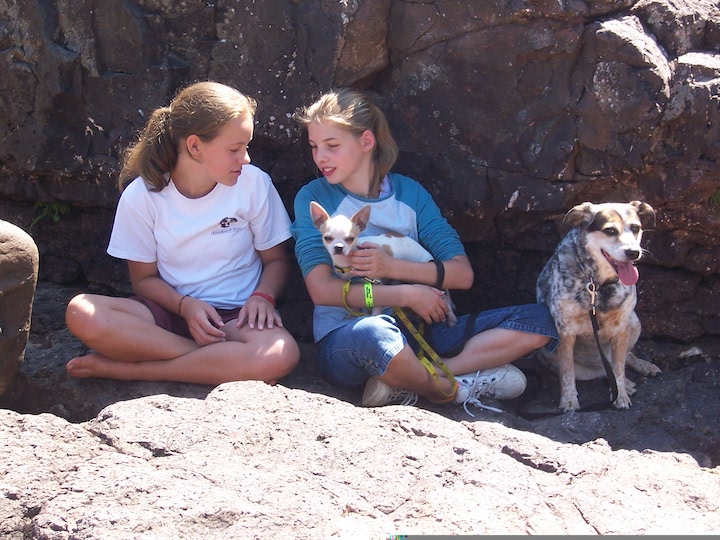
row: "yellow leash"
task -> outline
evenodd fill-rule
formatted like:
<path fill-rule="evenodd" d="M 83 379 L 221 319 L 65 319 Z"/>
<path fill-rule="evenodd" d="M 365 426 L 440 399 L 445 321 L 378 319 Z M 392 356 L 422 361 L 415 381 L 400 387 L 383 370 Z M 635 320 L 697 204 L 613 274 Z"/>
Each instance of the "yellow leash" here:
<path fill-rule="evenodd" d="M 436 353 L 429 345 L 418 330 L 409 319 L 402 309 L 398 308 L 393 308 L 394 313 L 408 329 L 421 348 L 417 356 L 423 365 L 435 381 L 441 393 L 448 398 L 445 402 L 451 401 L 456 395 L 459 386 L 452 373 L 449 369 Z M 435 368 L 425 354 L 428 354 L 432 360 L 445 374 L 452 383 L 452 389 L 450 394 L 443 392 L 438 373 Z M 362 317 L 367 316 L 369 314 L 353 310 L 347 302 L 347 296 L 351 283 L 350 281 L 346 281 L 343 285 L 342 292 L 342 298 L 344 306 L 348 312 L 357 317 Z"/>
<path fill-rule="evenodd" d="M 357 317 L 362 317 L 370 315 L 367 313 L 356 311 L 351 308 L 347 302 L 347 296 L 352 281 L 347 281 L 343 284 L 342 293 L 342 300 L 345 307 L 348 312 Z M 376 283 L 376 281 L 365 278 L 366 282 L 372 283 Z"/>
<path fill-rule="evenodd" d="M 452 373 L 446 365 L 429 345 L 418 330 L 409 319 L 402 309 L 398 308 L 393 308 L 393 312 L 405 325 L 419 344 L 421 348 L 418 355 L 419 359 L 433 378 L 434 378 L 437 385 L 443 395 L 451 399 L 455 397 L 459 386 Z M 432 360 L 445 374 L 452 383 L 452 389 L 450 394 L 444 392 L 441 386 L 438 374 L 431 362 L 425 355 L 426 353 L 430 356 Z"/>

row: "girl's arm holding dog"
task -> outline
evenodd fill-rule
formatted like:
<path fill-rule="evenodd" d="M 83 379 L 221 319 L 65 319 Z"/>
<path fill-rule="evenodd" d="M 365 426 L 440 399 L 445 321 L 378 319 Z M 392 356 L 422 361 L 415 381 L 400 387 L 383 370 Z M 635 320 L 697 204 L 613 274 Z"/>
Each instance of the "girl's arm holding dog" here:
<path fill-rule="evenodd" d="M 350 254 L 352 275 L 362 277 L 375 277 L 400 281 L 406 283 L 415 283 L 436 286 L 438 278 L 437 268 L 434 263 L 410 261 L 394 258 L 377 245 L 370 243 L 360 244 L 360 249 Z M 472 268 L 466 256 L 457 256 L 449 260 L 442 262 L 445 272 L 442 288 L 453 289 L 468 289 L 472 286 L 474 275 Z"/>
<path fill-rule="evenodd" d="M 374 304 L 378 305 L 410 308 L 428 323 L 444 321 L 448 311 L 447 305 L 443 298 L 444 292 L 429 286 L 413 284 L 399 284 L 397 285 L 373 285 Z M 342 290 L 345 282 L 335 277 L 331 268 L 325 264 L 320 264 L 307 274 L 305 281 L 310 297 L 315 305 L 337 306 L 344 307 Z M 351 285 L 345 300 L 350 308 L 357 309 L 365 308 L 364 287 L 363 283 L 355 283 Z"/>

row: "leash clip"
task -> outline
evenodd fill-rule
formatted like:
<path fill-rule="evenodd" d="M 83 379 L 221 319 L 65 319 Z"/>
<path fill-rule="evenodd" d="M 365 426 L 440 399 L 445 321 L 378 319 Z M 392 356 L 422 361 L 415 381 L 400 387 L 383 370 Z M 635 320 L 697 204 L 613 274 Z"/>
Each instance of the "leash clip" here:
<path fill-rule="evenodd" d="M 586 288 L 590 295 L 590 299 L 591 311 L 592 315 L 594 316 L 596 312 L 596 295 L 597 295 L 596 291 L 597 289 L 593 279 L 590 277 L 586 286 Z"/>

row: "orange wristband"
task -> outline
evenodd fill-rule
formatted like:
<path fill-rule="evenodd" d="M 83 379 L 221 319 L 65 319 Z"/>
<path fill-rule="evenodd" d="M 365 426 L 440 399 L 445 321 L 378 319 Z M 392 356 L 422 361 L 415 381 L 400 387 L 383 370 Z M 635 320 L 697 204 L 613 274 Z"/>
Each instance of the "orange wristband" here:
<path fill-rule="evenodd" d="M 276 303 L 274 298 L 270 295 L 265 293 L 259 292 L 255 291 L 257 292 L 253 292 L 250 296 L 258 296 L 263 298 L 270 302 L 274 309 L 275 307 L 276 309 Z"/>

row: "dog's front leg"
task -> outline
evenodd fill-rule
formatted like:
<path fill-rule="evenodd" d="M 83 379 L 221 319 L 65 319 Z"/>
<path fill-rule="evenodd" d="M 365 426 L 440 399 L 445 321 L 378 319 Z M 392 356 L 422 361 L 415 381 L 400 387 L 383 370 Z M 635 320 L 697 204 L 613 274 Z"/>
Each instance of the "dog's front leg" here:
<path fill-rule="evenodd" d="M 612 358 L 612 370 L 616 380 L 618 395 L 614 403 L 615 407 L 619 409 L 628 409 L 631 404 L 631 400 L 628 393 L 628 388 L 626 383 L 625 372 L 626 368 L 625 363 L 628 352 L 629 340 L 629 332 L 625 331 L 616 336 L 611 342 Z"/>
<path fill-rule="evenodd" d="M 559 344 L 554 354 L 560 381 L 560 398 L 559 407 L 562 412 L 566 412 L 572 410 L 578 410 L 580 407 L 578 399 L 578 394 L 576 385 L 574 363 L 574 349 L 576 338 L 574 334 L 561 335 Z"/>

